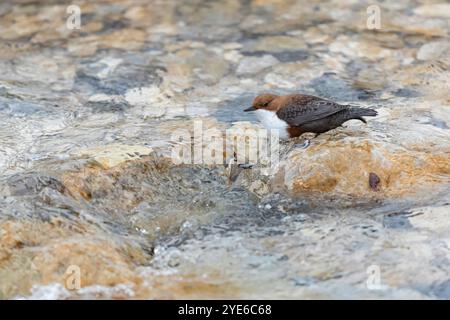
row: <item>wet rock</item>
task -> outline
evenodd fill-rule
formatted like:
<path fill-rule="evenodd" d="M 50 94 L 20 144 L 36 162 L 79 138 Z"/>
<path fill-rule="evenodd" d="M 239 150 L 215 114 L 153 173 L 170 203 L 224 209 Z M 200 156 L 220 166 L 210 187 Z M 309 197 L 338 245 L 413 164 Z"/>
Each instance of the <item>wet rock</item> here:
<path fill-rule="evenodd" d="M 432 113 L 433 118 L 442 122 L 444 123 L 440 127 L 447 129 L 450 127 L 450 111 L 449 109 L 445 107 L 445 102 L 441 102 L 440 104 L 437 103 L 436 107 L 431 110 L 431 115 Z"/>
<path fill-rule="evenodd" d="M 14 18 L 11 14 L 5 18 L 2 19 L 2 29 L 3 31 L 1 37 L 3 39 L 13 39 L 30 36 L 34 34 L 40 30 L 42 26 L 40 24 L 40 19 L 35 16 L 30 16 L 24 15 Z"/>
<path fill-rule="evenodd" d="M 126 11 L 124 15 L 125 18 L 129 19 L 132 23 L 137 24 L 145 25 L 149 22 L 148 21 L 156 18 L 153 12 L 149 6 L 133 6 Z"/>
<path fill-rule="evenodd" d="M 228 73 L 230 65 L 226 59 L 213 48 L 207 49 L 204 43 L 197 43 L 198 46 L 191 43 L 195 48 L 182 46 L 183 47 L 172 54 L 164 58 L 164 61 L 169 65 L 169 71 L 170 81 L 179 81 L 183 83 L 183 79 L 174 79 L 174 76 L 181 76 L 188 79 L 184 80 L 185 81 L 200 80 L 204 83 L 211 85 L 216 83 Z M 186 87 L 189 87 L 186 83 Z"/>
<path fill-rule="evenodd" d="M 66 57 L 56 54 L 54 56 L 38 55 L 31 55 L 20 58 L 18 62 L 14 67 L 14 71 L 11 75 L 19 77 L 27 81 L 33 81 L 39 83 L 45 83 L 46 87 L 50 85 L 53 90 L 63 91 L 72 88 L 76 70 L 73 64 Z"/>
<path fill-rule="evenodd" d="M 191 137 L 194 137 L 194 131 L 196 124 L 200 127 L 196 127 L 202 130 L 203 133 L 207 132 L 211 129 L 217 129 L 221 132 L 225 132 L 227 126 L 215 119 L 210 117 L 199 117 L 193 119 L 189 121 L 183 120 L 168 120 L 164 122 L 159 124 L 159 128 L 162 134 L 169 138 L 169 142 L 174 142 L 174 139 L 176 139 L 178 134 L 185 133 Z M 201 135 L 197 133 L 197 138 L 201 138 Z"/>
<path fill-rule="evenodd" d="M 261 57 L 244 57 L 240 63 L 236 71 L 239 74 L 256 73 L 261 71 L 267 68 L 271 67 L 279 62 L 276 58 L 270 55 L 265 55 Z"/>
<path fill-rule="evenodd" d="M 207 6 L 199 2 L 189 5 L 178 6 L 173 4 L 174 9 L 179 15 L 178 21 L 184 21 L 180 25 L 180 34 L 185 38 L 193 40 L 201 39 L 208 41 L 232 41 L 240 37 L 240 29 L 231 27 L 237 24 L 242 16 L 241 10 L 242 6 L 242 2 L 233 0 L 226 4 L 221 2 L 213 3 Z"/>
<path fill-rule="evenodd" d="M 264 79 L 266 83 L 265 90 L 275 90 L 279 88 L 283 92 L 287 94 L 292 92 L 293 90 L 307 93 L 305 92 L 310 88 L 298 85 L 301 83 L 308 83 L 320 75 L 324 73 L 324 70 L 313 63 L 308 59 L 306 60 L 293 62 L 281 63 L 276 65 L 271 68 L 270 72 L 265 75 Z M 309 93 L 315 94 L 311 90 Z"/>
<path fill-rule="evenodd" d="M 89 41 L 75 39 L 70 42 L 69 42 L 67 46 L 67 50 L 73 55 L 80 57 L 86 57 L 94 55 L 97 52 L 98 46 L 97 42 L 93 41 Z"/>
<path fill-rule="evenodd" d="M 270 52 L 266 51 L 259 51 L 245 52 L 245 56 L 250 56 L 263 57 L 267 55 L 272 55 L 276 58 L 281 62 L 292 62 L 299 61 L 307 59 L 309 55 L 308 55 L 307 51 L 303 50 L 296 50 L 294 51 Z"/>
<path fill-rule="evenodd" d="M 434 288 L 432 289 L 437 298 L 442 299 L 449 299 L 450 297 L 450 279 L 434 286 Z"/>
<path fill-rule="evenodd" d="M 352 87 L 350 83 L 340 78 L 336 75 L 332 73 L 326 73 L 321 76 L 312 80 L 310 86 L 315 90 L 317 95 L 326 98 L 330 99 L 347 101 L 352 100 L 364 100 L 368 99 L 374 95 L 373 93 L 367 90 L 360 89 Z"/>
<path fill-rule="evenodd" d="M 100 46 L 104 48 L 112 48 L 126 50 L 138 50 L 143 46 L 146 39 L 146 33 L 138 29 L 121 29 L 105 35 L 94 39 L 99 42 Z"/>
<path fill-rule="evenodd" d="M 238 63 L 243 57 L 243 56 L 239 51 L 235 50 L 230 50 L 224 54 L 224 58 L 229 61 L 236 63 Z"/>
<path fill-rule="evenodd" d="M 149 147 L 145 146 L 139 146 L 112 144 L 111 145 L 95 147 L 87 149 L 80 150 L 74 153 L 74 156 L 86 157 L 93 160 L 101 166 L 102 168 L 107 169 L 111 168 L 128 161 L 150 155 L 153 151 L 153 149 Z"/>
<path fill-rule="evenodd" d="M 215 203 L 228 188 L 222 166 L 215 168 L 210 168 L 206 166 L 186 164 L 175 164 L 175 160 L 157 156 L 147 147 L 119 145 L 111 145 L 100 148 L 96 148 L 78 151 L 77 156 L 89 160 L 81 167 L 62 172 L 60 178 L 64 185 L 76 199 L 84 199 L 100 209 L 108 211 L 119 220 L 127 216 L 131 216 L 132 225 L 149 239 L 155 239 L 156 236 L 174 232 L 189 218 L 193 221 L 206 221 L 211 218 L 211 214 L 217 209 Z M 160 212 L 169 208 L 167 214 L 161 216 Z M 209 193 L 202 192 L 202 188 L 208 188 Z"/>
<path fill-rule="evenodd" d="M 97 94 L 90 97 L 87 106 L 91 108 L 94 112 L 98 112 L 102 113 L 105 112 L 123 112 L 131 106 L 120 96 L 110 96 L 103 94 Z"/>
<path fill-rule="evenodd" d="M 287 51 L 273 54 L 279 61 L 284 62 L 298 61 L 302 60 L 307 59 L 309 55 L 306 51 L 302 50 L 297 50 L 299 51 Z"/>
<path fill-rule="evenodd" d="M 2 111 L 6 109 L 11 115 L 17 117 L 21 117 L 38 113 L 38 112 L 42 112 L 42 106 L 32 103 L 25 102 L 18 100 L 11 100 L 1 101 L 4 99 L 1 99 L 0 102 L 1 103 L 1 107 L 0 107 Z"/>
<path fill-rule="evenodd" d="M 126 93 L 130 89 L 138 87 L 147 87 L 153 84 L 158 84 L 162 81 L 158 73 L 161 68 L 157 65 L 148 64 L 146 60 L 141 58 L 137 60 L 131 55 L 132 62 L 128 59 L 126 60 L 112 57 L 100 59 L 92 61 L 88 60 L 87 63 L 80 65 L 76 72 L 75 87 L 83 92 L 102 93 L 110 95 L 121 95 Z"/>
<path fill-rule="evenodd" d="M 154 86 L 152 87 L 143 87 L 135 88 L 128 90 L 125 94 L 125 100 L 131 105 L 137 107 L 141 107 L 144 118 L 151 117 L 161 117 L 166 113 L 166 109 L 170 107 L 170 103 L 171 93 L 162 93 L 158 87 Z"/>
<path fill-rule="evenodd" d="M 32 262 L 39 271 L 42 283 L 63 282 L 64 278 L 64 273 L 69 266 L 74 265 L 79 267 L 81 272 L 81 286 L 88 286 L 94 284 L 109 286 L 113 286 L 119 284 L 126 284 L 138 282 L 138 278 L 132 270 L 135 257 L 131 256 L 126 253 L 126 248 L 122 248 L 122 246 L 103 239 L 96 239 L 92 241 L 85 241 L 79 242 L 74 239 L 61 242 L 49 243 L 48 246 L 33 258 Z"/>
<path fill-rule="evenodd" d="M 302 39 L 297 37 L 283 36 L 271 36 L 269 37 L 261 37 L 260 39 L 254 40 L 244 44 L 243 51 L 246 52 L 257 52 L 280 53 L 292 51 L 297 52 L 306 48 L 306 44 L 302 40 Z"/>
<path fill-rule="evenodd" d="M 399 32 L 417 34 L 425 36 L 446 36 L 445 29 L 447 25 L 447 21 L 439 19 L 421 18 L 417 16 L 404 16 L 394 15 L 391 19 L 387 20 L 385 18 L 384 27 L 390 30 Z"/>
<path fill-rule="evenodd" d="M 135 297 L 135 293 L 133 289 L 134 286 L 129 284 L 122 284 L 111 286 L 94 285 L 81 288 L 77 291 L 65 289 L 67 288 L 59 283 L 53 283 L 46 285 L 36 285 L 32 287 L 30 296 L 15 296 L 16 299 L 48 300 L 82 299 L 88 299 L 92 300 L 97 299 L 116 299 L 120 300 L 133 298 Z"/>
<path fill-rule="evenodd" d="M 217 109 L 212 115 L 213 117 L 222 122 L 226 122 L 230 123 L 240 121 L 247 121 L 256 120 L 255 116 L 248 112 L 244 112 L 245 106 L 249 105 L 254 97 L 250 95 L 245 95 L 234 99 L 226 101 L 220 104 Z"/>
<path fill-rule="evenodd" d="M 360 90 L 361 91 L 360 95 L 363 96 L 366 94 L 372 96 L 377 92 L 381 90 L 386 88 L 389 84 L 387 80 L 385 71 L 380 70 L 376 69 L 368 69 L 364 68 L 358 72 L 357 77 L 353 82 L 352 86 Z"/>
<path fill-rule="evenodd" d="M 68 192 L 69 198 L 78 200 L 58 199 L 59 195 L 50 195 L 53 201 L 61 201 L 61 209 L 75 204 L 83 219 L 67 219 L 60 210 L 58 215 L 50 213 L 43 222 L 35 219 L 29 222 L 0 222 L 0 256 L 2 283 L 0 287 L 1 296 L 26 295 L 37 282 L 42 285 L 55 284 L 66 285 L 66 271 L 69 266 L 75 266 L 81 269 L 81 284 L 84 290 L 73 294 L 83 296 L 91 286 L 107 286 L 132 285 L 141 294 L 148 296 L 147 285 L 140 287 L 142 279 L 135 267 L 149 261 L 148 250 L 134 240 L 119 240 L 124 236 L 121 230 L 132 227 L 147 239 L 155 239 L 156 236 L 178 231 L 188 217 L 192 218 L 191 223 L 208 221 L 216 210 L 216 198 L 228 189 L 221 174 L 212 172 L 205 168 L 171 166 L 169 160 L 151 158 L 152 149 L 142 146 L 110 145 L 81 150 L 73 154 L 72 159 L 59 168 L 53 167 L 58 179 L 32 179 L 24 184 L 20 175 L 10 181 L 11 197 L 35 196 L 46 188 L 54 189 L 58 194 Z M 105 210 L 105 221 L 98 220 L 99 216 L 89 218 L 83 214 L 83 201 L 98 212 Z M 204 195 L 198 190 L 205 186 L 216 188 L 216 192 Z M 240 195 L 227 205 L 247 200 Z M 169 211 L 165 216 L 158 213 L 164 208 Z M 29 250 L 33 246 L 40 246 L 40 251 Z M 34 198 L 37 205 L 41 206 L 39 198 Z M 176 281 L 171 286 L 176 292 Z M 166 184 L 166 188 L 160 189 L 162 183 Z M 20 287 L 14 284 L 20 279 Z M 19 187 L 25 184 L 26 190 Z M 39 230 L 39 237 L 34 236 Z M 114 221 L 108 221 L 112 216 Z M 117 215 L 120 211 L 123 216 Z M 105 231 L 104 224 L 108 225 Z"/>
<path fill-rule="evenodd" d="M 449 51 L 450 49 L 450 44 L 446 41 L 440 41 L 436 42 L 433 42 L 427 43 L 422 46 L 417 53 L 417 59 L 422 60 L 429 60 L 436 59 L 443 54 Z"/>
<path fill-rule="evenodd" d="M 362 40 L 358 41 L 353 40 L 346 36 L 340 36 L 334 42 L 330 44 L 330 52 L 340 53 L 350 57 L 354 56 L 363 57 L 370 59 L 386 58 L 392 54 L 390 50 L 379 46 L 369 41 Z"/>
<path fill-rule="evenodd" d="M 21 196 L 26 195 L 32 195 L 41 192 L 45 188 L 50 188 L 62 193 L 65 191 L 64 185 L 59 181 L 53 177 L 43 176 L 36 174 L 30 174 L 26 175 L 16 175 L 11 177 L 8 181 L 9 190 L 12 195 L 17 195 Z"/>
<path fill-rule="evenodd" d="M 131 270 L 136 263 L 141 263 L 148 258 L 137 250 L 134 244 L 126 243 L 117 244 L 112 241 L 101 238 L 97 229 L 97 236 L 92 236 L 89 231 L 93 228 L 84 222 L 79 222 L 79 227 L 71 226 L 62 218 L 56 217 L 49 222 L 44 222 L 37 220 L 7 221 L 0 221 L 0 258 L 2 283 L 0 285 L 1 296 L 11 297 L 18 295 L 28 295 L 32 286 L 38 282 L 42 284 L 57 283 L 65 287 L 67 277 L 66 270 L 71 266 L 80 267 L 81 283 L 82 287 L 94 284 L 102 284 L 108 286 L 117 284 L 138 282 L 138 278 Z M 37 246 L 40 250 L 36 251 Z"/>
<path fill-rule="evenodd" d="M 414 90 L 406 88 L 402 88 L 397 90 L 393 93 L 397 96 L 402 97 L 416 97 L 420 96 L 420 93 Z"/>
<path fill-rule="evenodd" d="M 324 30 L 323 31 L 323 26 L 312 26 L 306 30 L 306 32 L 303 30 L 299 30 L 291 31 L 290 34 L 297 36 L 303 36 L 303 37 L 308 44 L 327 43 L 329 43 L 330 38 L 331 38 L 329 34 Z"/>
<path fill-rule="evenodd" d="M 304 194 L 315 193 L 328 195 L 332 194 L 347 195 L 358 197 L 370 197 L 370 188 L 367 183 L 370 172 L 377 172 L 383 187 L 382 191 L 376 194 L 382 197 L 396 197 L 412 195 L 435 185 L 445 184 L 450 167 L 445 155 L 441 153 L 431 154 L 425 152 L 406 150 L 391 144 L 386 144 L 373 141 L 351 138 L 342 140 L 322 142 L 311 146 L 303 151 L 292 152 L 284 166 L 286 186 L 296 194 Z"/>
<path fill-rule="evenodd" d="M 2 41 L 0 44 L 0 58 L 5 60 L 12 59 L 22 56 L 24 54 L 28 54 L 36 50 L 37 50 L 37 46 L 24 41 Z"/>
<path fill-rule="evenodd" d="M 450 18 L 450 4 L 446 3 L 438 3 L 434 4 L 426 4 L 418 7 L 414 9 L 414 13 L 415 13 L 421 16 L 429 17 L 433 17 Z"/>
<path fill-rule="evenodd" d="M 448 88 L 448 82 L 446 82 L 447 76 L 447 71 L 450 65 L 449 63 L 444 60 L 439 59 L 439 60 L 426 61 L 417 64 L 406 66 L 398 71 L 392 76 L 391 81 L 395 84 L 397 84 L 401 87 L 410 87 L 415 89 L 430 97 L 433 100 L 446 99 L 446 95 L 442 93 Z"/>

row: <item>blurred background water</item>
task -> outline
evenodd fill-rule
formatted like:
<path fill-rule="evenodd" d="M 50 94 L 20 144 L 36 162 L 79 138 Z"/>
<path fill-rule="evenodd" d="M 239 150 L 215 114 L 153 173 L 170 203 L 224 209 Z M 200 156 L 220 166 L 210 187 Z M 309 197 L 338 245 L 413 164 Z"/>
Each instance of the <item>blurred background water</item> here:
<path fill-rule="evenodd" d="M 449 159 L 449 45 L 450 4 L 437 1 L 402 1 L 379 3 L 380 28 L 373 29 L 368 21 L 374 13 L 367 1 L 233 0 L 147 1 L 131 0 L 79 1 L 80 27 L 74 29 L 68 1 L 13 0 L 0 4 L 0 298 L 345 298 L 450 298 Z M 345 103 L 374 107 L 380 114 L 366 126 L 356 122 L 317 138 L 307 150 L 285 148 L 280 175 L 264 176 L 258 169 L 242 170 L 231 181 L 225 166 L 173 165 L 167 158 L 174 143 L 172 133 L 179 128 L 192 131 L 193 120 L 202 119 L 204 128 L 226 129 L 235 126 L 255 126 L 255 118 L 242 111 L 259 92 L 287 93 L 302 92 Z M 68 290 L 66 269 L 73 264 L 81 270 L 81 290 Z M 380 191 L 372 191 L 367 180 L 371 171 L 380 177 Z"/>

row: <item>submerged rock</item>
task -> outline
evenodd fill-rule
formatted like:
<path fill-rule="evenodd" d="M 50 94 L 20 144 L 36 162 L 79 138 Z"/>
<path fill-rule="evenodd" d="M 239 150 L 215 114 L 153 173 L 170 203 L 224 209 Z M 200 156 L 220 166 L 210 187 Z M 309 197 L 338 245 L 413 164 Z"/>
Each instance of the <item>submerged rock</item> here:
<path fill-rule="evenodd" d="M 237 69 L 237 73 L 239 74 L 252 73 L 256 73 L 274 65 L 278 63 L 279 61 L 274 57 L 270 55 L 265 55 L 261 57 L 247 57 L 243 58 L 239 65 Z"/>
<path fill-rule="evenodd" d="M 430 17 L 435 17 L 450 18 L 450 4 L 446 3 L 436 3 L 434 4 L 428 4 L 422 5 L 414 9 L 415 13 L 421 16 Z"/>
<path fill-rule="evenodd" d="M 301 38 L 288 36 L 271 36 L 267 37 L 262 37 L 258 39 L 250 41 L 244 44 L 243 51 L 246 52 L 262 52 L 275 53 L 282 52 L 297 51 L 301 49 L 305 49 L 306 45 Z"/>
<path fill-rule="evenodd" d="M 446 41 L 436 41 L 438 42 L 433 42 L 427 43 L 422 46 L 417 53 L 417 58 L 420 60 L 429 60 L 438 58 L 445 53 L 448 53 L 450 49 L 450 44 Z"/>
<path fill-rule="evenodd" d="M 164 235 L 178 232 L 182 227 L 188 232 L 187 223 L 205 223 L 213 219 L 218 212 L 245 200 L 236 194 L 227 202 L 216 203 L 228 190 L 223 170 L 213 171 L 209 168 L 173 165 L 170 159 L 156 156 L 150 147 L 114 144 L 105 146 L 78 150 L 60 168 L 56 165 L 50 169 L 52 176 L 34 175 L 23 176 L 19 174 L 9 180 L 9 198 L 25 202 L 30 201 L 38 208 L 53 207 L 55 211 L 16 220 L 12 219 L 13 213 L 9 214 L 10 219 L 0 218 L 0 258 L 2 282 L 0 286 L 0 295 L 4 297 L 27 294 L 32 286 L 56 283 L 63 285 L 68 291 L 66 270 L 73 265 L 81 271 L 81 287 L 130 285 L 142 294 L 151 294 L 148 287 L 139 287 L 144 280 L 135 267 L 147 265 L 151 259 L 151 248 L 146 243 Z M 203 187 L 214 193 L 202 195 Z M 176 281 L 169 286 L 175 289 L 178 285 Z M 50 170 L 45 166 L 36 170 Z M 83 291 L 75 293 L 84 296 Z M 90 215 L 92 211 L 96 212 L 95 216 Z M 32 249 L 39 246 L 38 251 Z"/>

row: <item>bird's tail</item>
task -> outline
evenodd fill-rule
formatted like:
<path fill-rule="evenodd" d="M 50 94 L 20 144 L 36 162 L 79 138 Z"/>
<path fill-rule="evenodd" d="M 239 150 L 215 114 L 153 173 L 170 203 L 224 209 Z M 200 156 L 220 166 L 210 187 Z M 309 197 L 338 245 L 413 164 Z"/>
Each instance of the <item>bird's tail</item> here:
<path fill-rule="evenodd" d="M 348 113 L 349 119 L 356 119 L 361 121 L 365 123 L 367 123 L 363 116 L 377 116 L 378 114 L 376 110 L 368 108 L 355 107 L 351 107 L 349 110 L 349 115 Z"/>

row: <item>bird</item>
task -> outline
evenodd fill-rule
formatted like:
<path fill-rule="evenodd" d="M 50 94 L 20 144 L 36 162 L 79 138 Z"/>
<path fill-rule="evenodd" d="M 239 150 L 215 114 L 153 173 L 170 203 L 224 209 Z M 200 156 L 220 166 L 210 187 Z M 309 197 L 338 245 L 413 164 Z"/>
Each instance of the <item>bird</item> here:
<path fill-rule="evenodd" d="M 363 116 L 376 116 L 378 112 L 373 109 L 341 104 L 311 95 L 300 94 L 278 95 L 268 93 L 257 96 L 253 101 L 252 106 L 244 110 L 246 112 L 254 111 L 258 119 L 267 130 L 271 129 L 278 130 L 280 138 L 284 140 L 301 136 L 305 132 L 315 133 L 315 137 L 322 133 L 329 131 L 338 127 L 348 120 L 355 119 L 367 123 Z"/>

